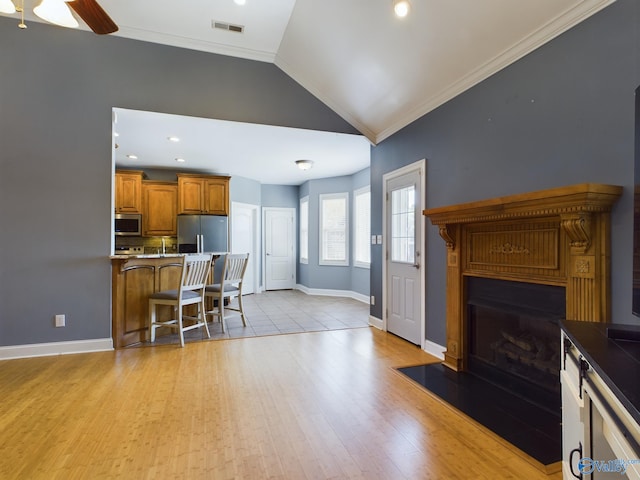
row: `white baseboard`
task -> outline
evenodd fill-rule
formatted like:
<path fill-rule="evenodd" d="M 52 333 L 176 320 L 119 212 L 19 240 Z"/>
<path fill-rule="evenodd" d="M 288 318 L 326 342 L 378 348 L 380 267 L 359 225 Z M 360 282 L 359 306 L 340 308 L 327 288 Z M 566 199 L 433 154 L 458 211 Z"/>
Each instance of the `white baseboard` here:
<path fill-rule="evenodd" d="M 446 348 L 434 342 L 425 339 L 424 351 L 440 359 L 440 360 L 444 360 L 444 353 L 446 350 Z"/>
<path fill-rule="evenodd" d="M 0 360 L 45 356 L 92 352 L 107 351 L 113 350 L 113 343 L 111 338 L 105 338 L 101 339 L 96 339 L 47 343 L 6 346 L 0 347 Z"/>
<path fill-rule="evenodd" d="M 342 290 L 320 289 L 310 288 L 300 284 L 297 284 L 295 288 L 296 289 L 304 293 L 309 295 L 328 296 L 351 298 L 364 303 L 369 304 L 370 298 L 366 295 L 361 294 L 353 291 Z"/>
<path fill-rule="evenodd" d="M 369 317 L 369 325 L 384 331 L 384 324 L 383 320 L 380 319 L 371 315 Z"/>

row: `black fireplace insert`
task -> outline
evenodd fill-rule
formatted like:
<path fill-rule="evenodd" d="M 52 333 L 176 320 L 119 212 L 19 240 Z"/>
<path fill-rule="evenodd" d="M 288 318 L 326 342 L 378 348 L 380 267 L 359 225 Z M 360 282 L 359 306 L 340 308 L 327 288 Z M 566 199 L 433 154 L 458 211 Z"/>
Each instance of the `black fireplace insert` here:
<path fill-rule="evenodd" d="M 560 332 L 558 320 L 564 318 L 566 313 L 565 287 L 474 277 L 468 277 L 466 281 L 467 295 L 467 371 L 478 376 L 520 397 L 554 413 L 559 412 L 561 402 L 559 377 L 560 365 Z"/>

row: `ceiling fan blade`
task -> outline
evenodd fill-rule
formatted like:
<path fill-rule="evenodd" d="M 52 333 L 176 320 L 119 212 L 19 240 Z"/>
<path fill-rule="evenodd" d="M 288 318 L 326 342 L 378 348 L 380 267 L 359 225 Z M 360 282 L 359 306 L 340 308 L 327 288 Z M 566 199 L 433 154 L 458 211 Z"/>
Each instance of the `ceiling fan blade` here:
<path fill-rule="evenodd" d="M 118 27 L 115 23 L 96 1 L 97 0 L 74 0 L 67 3 L 81 18 L 96 34 L 109 34 L 118 31 Z"/>

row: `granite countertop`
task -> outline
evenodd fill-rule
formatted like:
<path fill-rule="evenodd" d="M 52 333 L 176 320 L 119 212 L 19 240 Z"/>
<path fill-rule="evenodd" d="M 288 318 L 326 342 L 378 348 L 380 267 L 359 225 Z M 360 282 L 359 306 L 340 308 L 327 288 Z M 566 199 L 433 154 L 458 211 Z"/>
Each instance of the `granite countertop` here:
<path fill-rule="evenodd" d="M 616 396 L 621 403 L 629 412 L 636 422 L 640 423 L 640 341 L 614 339 L 608 338 L 607 329 L 612 328 L 618 330 L 630 330 L 640 334 L 640 323 L 632 325 L 574 321 L 563 320 L 559 324 L 567 336 L 581 352 L 586 360 Z"/>
<path fill-rule="evenodd" d="M 164 258 L 181 257 L 187 255 L 191 255 L 184 253 L 169 253 L 165 254 L 138 254 L 130 255 L 116 254 L 108 256 L 111 259 L 151 259 Z M 212 255 L 215 257 L 226 255 L 229 252 L 203 252 Z"/>
<path fill-rule="evenodd" d="M 148 258 L 152 259 L 157 258 L 161 258 L 180 257 L 186 254 L 142 254 L 130 255 L 116 254 L 109 257 L 111 259 L 143 259 Z"/>

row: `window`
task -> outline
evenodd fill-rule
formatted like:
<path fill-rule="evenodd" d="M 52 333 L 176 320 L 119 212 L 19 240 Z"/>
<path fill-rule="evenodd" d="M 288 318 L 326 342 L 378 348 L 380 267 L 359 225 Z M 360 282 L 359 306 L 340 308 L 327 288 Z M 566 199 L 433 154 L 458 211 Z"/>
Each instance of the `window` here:
<path fill-rule="evenodd" d="M 370 239 L 370 221 L 371 217 L 370 198 L 370 187 L 369 186 L 356 190 L 354 193 L 354 266 L 369 268 L 371 256 Z"/>
<path fill-rule="evenodd" d="M 300 208 L 299 212 L 300 218 L 299 223 L 300 261 L 300 263 L 308 264 L 308 237 L 309 215 L 309 197 L 307 196 L 300 199 Z"/>
<path fill-rule="evenodd" d="M 319 265 L 338 265 L 345 266 L 349 264 L 348 251 L 348 193 L 339 193 L 337 194 L 322 194 L 319 196 L 320 204 L 320 209 L 319 213 L 320 221 L 320 250 Z"/>
<path fill-rule="evenodd" d="M 394 262 L 411 263 L 415 263 L 415 186 L 411 185 L 397 190 L 392 191 L 391 200 L 391 260 Z"/>

